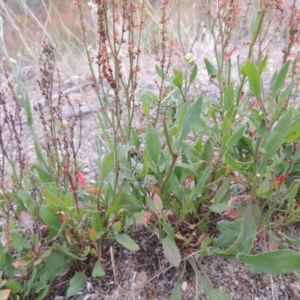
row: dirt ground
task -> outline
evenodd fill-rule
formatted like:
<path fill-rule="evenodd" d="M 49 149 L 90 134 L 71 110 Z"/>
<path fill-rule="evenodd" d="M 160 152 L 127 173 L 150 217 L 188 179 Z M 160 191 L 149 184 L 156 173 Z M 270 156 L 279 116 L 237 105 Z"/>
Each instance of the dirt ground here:
<path fill-rule="evenodd" d="M 89 277 L 88 284 L 83 292 L 72 298 L 66 298 L 65 294 L 68 287 L 68 276 L 61 278 L 55 282 L 50 299 L 59 300 L 68 299 L 85 300 L 91 299 L 115 300 L 119 299 L 128 300 L 159 300 L 169 299 L 177 280 L 181 277 L 182 300 L 195 299 L 195 274 L 189 264 L 185 259 L 178 269 L 171 267 L 163 255 L 162 247 L 157 237 L 144 228 L 134 228 L 129 234 L 142 245 L 142 250 L 134 252 L 125 249 L 116 243 L 112 244 L 113 256 L 108 248 L 103 255 L 101 263 L 106 273 L 105 277 L 97 278 Z M 237 300 L 283 300 L 300 299 L 300 278 L 293 274 L 281 276 L 274 276 L 257 273 L 253 274 L 241 263 L 231 260 L 213 257 L 206 257 L 197 262 L 204 276 L 209 278 L 215 289 L 222 289 L 229 294 L 232 299 Z M 91 180 L 97 180 L 97 169 L 95 164 L 96 154 L 93 148 L 93 144 L 98 134 L 98 128 L 94 113 L 100 108 L 91 83 L 84 77 L 73 77 L 70 82 L 66 82 L 64 87 L 72 101 L 80 101 L 84 108 L 82 144 L 80 152 L 80 162 L 84 175 Z M 217 92 L 213 86 L 209 84 L 208 78 L 204 66 L 204 57 L 212 60 L 212 45 L 208 41 L 205 47 L 195 47 L 194 53 L 196 54 L 199 68 L 198 80 L 197 84 L 199 92 L 203 92 L 211 97 L 218 97 Z M 143 90 L 154 88 L 155 71 L 154 66 L 154 58 L 148 54 L 142 56 L 139 88 Z M 276 68 L 280 65 L 281 49 L 279 43 L 276 49 L 270 54 L 265 79 L 268 83 Z M 26 158 L 29 163 L 35 160 L 32 143 L 28 136 L 24 136 L 23 144 L 27 154 Z M 33 106 L 43 101 L 38 88 L 33 88 L 29 95 Z M 242 46 L 234 52 L 234 57 L 240 56 L 241 62 L 246 54 Z M 289 229 L 300 239 L 298 223 Z M 199 299 L 207 299 L 200 285 L 199 290 L 200 294 Z M 256 244 L 256 250 L 260 252 L 261 246 L 257 239 Z M 29 79 L 32 83 L 36 80 L 35 75 Z M 67 110 L 65 116 L 67 120 L 69 112 Z M 236 72 L 232 77 L 237 80 Z M 38 120 L 35 126 L 39 126 Z"/>

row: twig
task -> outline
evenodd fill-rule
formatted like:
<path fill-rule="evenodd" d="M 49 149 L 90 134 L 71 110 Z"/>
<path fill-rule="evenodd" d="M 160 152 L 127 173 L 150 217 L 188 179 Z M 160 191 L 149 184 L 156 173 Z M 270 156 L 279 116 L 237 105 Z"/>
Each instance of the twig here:
<path fill-rule="evenodd" d="M 110 246 L 110 253 L 112 264 L 113 273 L 114 279 L 115 284 L 117 284 L 117 278 L 115 261 L 114 256 L 113 248 L 114 247 Z"/>

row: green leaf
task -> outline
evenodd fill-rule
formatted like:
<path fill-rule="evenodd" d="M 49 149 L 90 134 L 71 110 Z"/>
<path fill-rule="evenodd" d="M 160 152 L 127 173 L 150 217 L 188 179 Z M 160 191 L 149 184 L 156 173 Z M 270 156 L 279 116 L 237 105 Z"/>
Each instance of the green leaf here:
<path fill-rule="evenodd" d="M 166 237 L 162 239 L 162 242 L 164 254 L 166 258 L 172 266 L 177 267 L 179 267 L 181 260 L 181 258 L 179 250 L 175 242 L 171 237 L 167 236 Z"/>
<path fill-rule="evenodd" d="M 264 156 L 264 160 L 265 162 L 277 153 L 277 152 L 283 143 L 289 131 L 290 125 L 292 120 L 292 116 L 293 114 L 291 109 L 290 108 L 280 119 L 271 129 L 271 131 L 266 143 L 265 147 L 263 148 Z"/>
<path fill-rule="evenodd" d="M 214 202 L 212 203 L 217 204 L 225 201 L 223 201 L 223 200 L 226 194 L 230 188 L 228 183 L 225 181 L 217 191 L 214 198 Z"/>
<path fill-rule="evenodd" d="M 69 249 L 66 245 L 62 246 L 61 246 L 57 243 L 54 242 L 52 245 L 52 247 L 54 250 L 58 250 L 61 251 L 67 256 L 74 259 L 82 261 L 86 260 L 86 257 L 81 257 L 77 255 L 74 254 L 71 249 Z"/>
<path fill-rule="evenodd" d="M 285 142 L 291 143 L 297 141 L 300 137 L 300 115 L 298 115 L 293 121 L 292 123 L 285 139 Z"/>
<path fill-rule="evenodd" d="M 13 257 L 8 253 L 5 253 L 4 256 L 4 266 L 3 270 L 6 276 L 10 278 L 13 278 L 16 271 L 16 270 L 12 265 L 14 261 Z"/>
<path fill-rule="evenodd" d="M 54 180 L 53 175 L 48 171 L 50 170 L 41 167 L 41 166 L 34 164 L 31 168 L 31 170 L 36 170 L 39 176 L 40 180 L 44 183 L 49 183 L 54 182 Z"/>
<path fill-rule="evenodd" d="M 222 135 L 221 148 L 221 152 L 223 152 L 227 147 L 227 143 L 231 136 L 232 122 L 225 116 L 222 123 Z"/>
<path fill-rule="evenodd" d="M 223 203 L 215 203 L 209 206 L 209 209 L 214 212 L 217 213 L 221 214 L 222 213 L 226 211 L 227 209 L 227 203 L 225 202 L 221 202 Z"/>
<path fill-rule="evenodd" d="M 230 154 L 227 154 L 226 157 L 226 162 L 229 166 L 235 170 L 239 170 L 243 169 L 243 165 L 238 161 L 233 158 Z"/>
<path fill-rule="evenodd" d="M 181 288 L 182 282 L 182 278 L 179 278 L 176 283 L 171 295 L 170 296 L 169 300 L 181 300 L 182 294 Z"/>
<path fill-rule="evenodd" d="M 140 249 L 139 245 L 128 235 L 126 234 L 120 234 L 116 236 L 115 237 L 116 241 L 123 246 L 128 249 L 134 251 L 136 251 Z"/>
<path fill-rule="evenodd" d="M 190 76 L 189 80 L 189 84 L 193 84 L 191 83 L 196 79 L 198 71 L 198 68 L 196 64 L 195 65 Z"/>
<path fill-rule="evenodd" d="M 181 144 L 182 140 L 186 137 L 193 127 L 195 123 L 199 118 L 202 111 L 203 99 L 203 95 L 200 95 L 196 102 L 194 103 L 184 117 L 183 122 L 183 127 L 181 136 L 179 141 L 179 145 Z"/>
<path fill-rule="evenodd" d="M 48 205 L 43 205 L 40 207 L 40 211 L 39 213 L 41 218 L 43 222 L 51 228 L 55 230 L 55 231 L 59 231 L 59 230 L 61 226 L 61 222 L 58 214 L 51 209 Z"/>
<path fill-rule="evenodd" d="M 173 82 L 173 83 L 177 88 L 182 89 L 183 79 L 183 75 L 181 71 L 178 71 L 174 69 L 173 71 L 174 73 L 175 78 L 174 78 L 172 82 Z"/>
<path fill-rule="evenodd" d="M 275 97 L 277 96 L 279 92 L 282 88 L 289 68 L 290 61 L 286 61 L 286 62 L 282 67 L 278 73 L 276 77 L 276 79 L 272 85 L 272 96 Z"/>
<path fill-rule="evenodd" d="M 92 277 L 101 277 L 105 275 L 105 272 L 102 267 L 98 259 L 97 262 L 96 262 L 92 272 Z"/>
<path fill-rule="evenodd" d="M 203 150 L 200 156 L 200 159 L 205 161 L 208 162 L 212 162 L 212 161 L 214 157 L 214 150 L 211 142 L 209 138 L 205 143 L 203 147 Z"/>
<path fill-rule="evenodd" d="M 43 195 L 45 199 L 48 203 L 56 208 L 67 207 L 66 203 L 63 201 L 58 197 L 50 192 L 46 186 L 43 190 Z"/>
<path fill-rule="evenodd" d="M 259 74 L 257 69 L 253 63 L 251 61 L 249 66 L 248 73 L 248 77 L 249 81 L 250 89 L 255 95 L 256 97 L 260 97 L 261 91 L 261 83 Z"/>
<path fill-rule="evenodd" d="M 158 164 L 158 160 L 161 153 L 161 148 L 158 135 L 156 131 L 156 130 L 150 122 L 147 127 L 146 136 L 146 148 L 150 158 L 156 165 Z"/>
<path fill-rule="evenodd" d="M 85 274 L 82 272 L 76 272 L 76 273 L 72 278 L 70 281 L 69 287 L 67 291 L 67 295 L 68 297 L 76 295 L 79 291 L 85 287 L 86 282 L 87 278 Z"/>
<path fill-rule="evenodd" d="M 165 77 L 165 75 L 163 71 L 163 69 L 156 65 L 155 68 L 157 75 L 161 78 Z"/>
<path fill-rule="evenodd" d="M 214 77 L 212 78 L 216 77 L 217 74 L 217 70 L 209 60 L 205 58 L 205 65 L 209 76 Z"/>
<path fill-rule="evenodd" d="M 100 212 L 94 212 L 93 214 L 92 212 L 91 221 L 91 226 L 95 231 L 96 232 L 101 232 L 102 228 L 103 230 L 103 225 L 102 218 L 100 214 Z"/>
<path fill-rule="evenodd" d="M 258 70 L 259 76 L 261 76 L 264 71 L 266 67 L 268 56 L 266 55 L 259 65 Z"/>
<path fill-rule="evenodd" d="M 229 248 L 224 251 L 218 251 L 214 252 L 218 255 L 228 257 L 235 257 L 237 254 L 242 253 L 249 253 L 252 248 L 257 229 L 255 220 L 254 216 L 255 212 L 255 206 L 251 206 L 249 205 L 244 212 L 242 216 L 242 220 L 239 235 L 237 239 L 235 241 Z M 229 233 L 224 231 L 225 235 Z"/>
<path fill-rule="evenodd" d="M 104 158 L 102 162 L 101 169 L 100 177 L 102 180 L 106 178 L 112 170 L 112 169 L 114 165 L 114 154 L 113 152 L 109 152 Z"/>
<path fill-rule="evenodd" d="M 58 250 L 53 249 L 48 257 L 46 257 L 45 262 L 45 269 L 48 274 L 51 281 L 55 279 L 55 277 L 63 273 L 66 269 L 69 262 L 70 262 L 70 258 L 68 257 L 62 252 Z"/>
<path fill-rule="evenodd" d="M 279 249 L 281 250 L 272 251 L 254 255 L 249 255 L 242 253 L 237 255 L 237 259 L 245 263 L 251 272 L 260 272 L 277 275 L 278 274 L 283 274 L 290 273 L 300 268 L 300 253 L 292 250 L 284 249 Z"/>
<path fill-rule="evenodd" d="M 226 111 L 230 110 L 233 107 L 234 103 L 234 91 L 232 85 L 229 85 L 226 89 L 224 93 L 223 102 L 224 100 L 224 107 Z"/>
<path fill-rule="evenodd" d="M 6 282 L 5 287 L 11 290 L 12 293 L 15 294 L 21 291 L 21 285 L 18 281 L 14 280 L 10 280 Z"/>
<path fill-rule="evenodd" d="M 251 63 L 249 60 L 241 67 L 241 74 L 244 76 L 248 76 L 249 72 L 249 68 Z"/>
<path fill-rule="evenodd" d="M 245 129 L 245 125 L 238 128 L 238 129 L 234 131 L 229 139 L 226 144 L 227 152 L 231 150 L 231 148 L 235 146 L 239 141 L 242 137 L 244 133 Z"/>
<path fill-rule="evenodd" d="M 230 221 L 221 221 L 217 223 L 217 226 L 221 233 L 221 235 L 213 240 L 215 246 L 222 249 L 223 248 L 227 247 L 229 245 L 238 238 L 239 235 L 241 230 L 241 218 Z"/>
<path fill-rule="evenodd" d="M 32 105 L 28 95 L 26 91 L 25 93 L 24 105 L 25 113 L 27 118 L 27 122 L 29 126 L 30 127 L 31 127 L 33 123 L 33 119 L 31 105 Z"/>
<path fill-rule="evenodd" d="M 292 92 L 295 85 L 295 82 L 293 81 L 281 92 L 280 97 L 280 101 L 283 101 L 289 98 L 290 97 Z"/>
<path fill-rule="evenodd" d="M 189 196 L 186 202 L 187 207 L 191 201 L 193 201 L 195 197 L 201 193 L 205 184 L 207 181 L 207 180 L 211 174 L 212 170 L 212 166 L 210 165 L 206 167 L 206 168 L 203 172 L 197 184 L 192 191 Z"/>

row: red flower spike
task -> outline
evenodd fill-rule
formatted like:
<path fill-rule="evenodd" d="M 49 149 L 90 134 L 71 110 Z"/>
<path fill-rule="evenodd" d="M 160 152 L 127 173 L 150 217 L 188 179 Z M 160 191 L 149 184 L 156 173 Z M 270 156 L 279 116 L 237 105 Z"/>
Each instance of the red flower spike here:
<path fill-rule="evenodd" d="M 280 187 L 285 179 L 285 175 L 283 174 L 279 176 L 275 179 L 275 181 L 274 182 L 277 187 Z"/>
<path fill-rule="evenodd" d="M 80 186 L 84 186 L 85 188 L 86 184 L 87 186 L 86 181 L 83 174 L 79 171 L 77 171 L 77 177 L 78 183 Z"/>

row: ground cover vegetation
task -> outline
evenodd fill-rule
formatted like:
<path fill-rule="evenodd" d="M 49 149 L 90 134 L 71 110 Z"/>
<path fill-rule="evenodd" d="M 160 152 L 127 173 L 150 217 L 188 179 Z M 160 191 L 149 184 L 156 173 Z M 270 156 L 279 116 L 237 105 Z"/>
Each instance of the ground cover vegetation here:
<path fill-rule="evenodd" d="M 157 235 L 163 246 L 164 254 L 171 266 L 178 267 L 188 262 L 196 274 L 196 287 L 200 284 L 211 299 L 230 299 L 223 290 L 214 290 L 195 262 L 202 256 L 217 256 L 242 261 L 252 271 L 273 274 L 300 273 L 300 254 L 296 251 L 300 240 L 285 229 L 300 220 L 300 165 L 299 58 L 300 10 L 296 1 L 289 3 L 282 1 L 195 1 L 187 8 L 183 3 L 165 0 L 157 7 L 147 1 L 114 1 L 96 0 L 89 3 L 75 0 L 77 21 L 75 30 L 70 22 L 60 19 L 60 3 L 38 4 L 44 18 L 41 22 L 33 13 L 29 3 L 19 7 L 21 16 L 39 28 L 39 38 L 26 26 L 20 28 L 18 17 L 4 1 L 1 7 L 7 18 L 0 28 L 1 53 L 5 59 L 1 61 L 0 116 L 0 274 L 0 299 L 46 299 L 56 278 L 67 271 L 72 274 L 66 296 L 74 296 L 86 286 L 87 276 L 100 277 L 106 273 L 101 265 L 101 255 L 114 241 L 133 251 L 142 251 L 138 236 L 132 235 L 133 229 L 142 226 Z M 94 115 L 98 133 L 92 150 L 96 152 L 97 180 L 88 180 L 83 174 L 79 157 L 84 129 L 82 125 L 82 104 L 61 93 L 54 98 L 54 86 L 61 83 L 61 69 L 76 72 L 76 61 L 85 62 L 100 107 Z M 34 112 L 23 72 L 32 60 L 37 62 L 39 75 L 37 85 L 44 97 L 44 105 L 37 105 Z M 153 54 L 152 66 L 156 76 L 151 90 L 140 87 L 140 62 L 144 52 Z M 208 81 L 202 81 L 196 48 L 198 43 L 213 42 L 214 59 L 203 58 Z M 269 58 L 278 39 L 283 43 L 279 66 L 270 78 L 263 76 L 270 68 Z M 28 131 L 35 151 L 35 163 L 26 163 L 22 137 Z M 5 33 L 5 21 L 20 29 L 14 43 L 20 43 L 19 53 Z M 177 300 L 182 296 L 180 278 L 170 297 Z M 210 84 L 216 92 L 214 97 L 200 91 L 203 84 Z M 234 56 L 241 42 L 247 53 L 246 57 Z M 266 246 L 258 253 L 253 252 L 255 240 Z M 218 235 L 212 234 L 211 219 L 217 220 L 214 230 Z M 64 110 L 67 106 L 73 113 L 65 118 Z M 38 44 L 43 49 L 37 54 Z"/>

